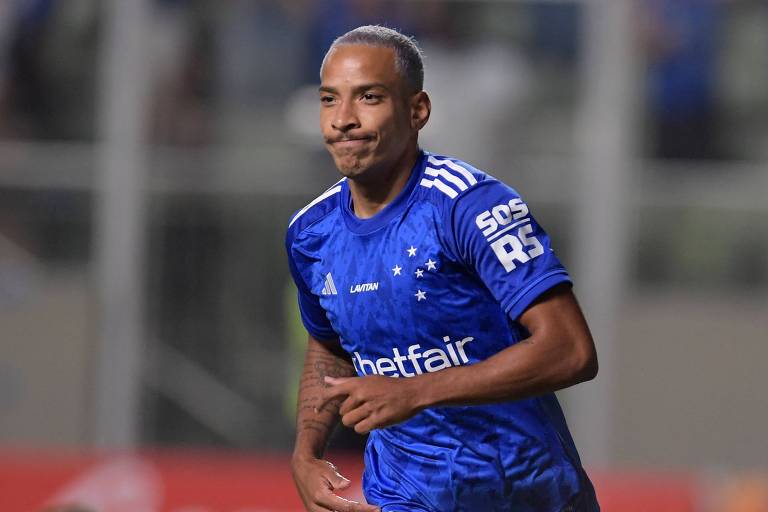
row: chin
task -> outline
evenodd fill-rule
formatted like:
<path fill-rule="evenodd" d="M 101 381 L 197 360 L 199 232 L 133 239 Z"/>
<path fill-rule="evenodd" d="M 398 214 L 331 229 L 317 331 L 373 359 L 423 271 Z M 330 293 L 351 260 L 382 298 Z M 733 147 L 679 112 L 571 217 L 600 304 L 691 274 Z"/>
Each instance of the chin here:
<path fill-rule="evenodd" d="M 343 176 L 354 179 L 356 177 L 363 175 L 370 167 L 369 159 L 356 157 L 351 155 L 344 155 L 334 159 L 336 167 Z"/>

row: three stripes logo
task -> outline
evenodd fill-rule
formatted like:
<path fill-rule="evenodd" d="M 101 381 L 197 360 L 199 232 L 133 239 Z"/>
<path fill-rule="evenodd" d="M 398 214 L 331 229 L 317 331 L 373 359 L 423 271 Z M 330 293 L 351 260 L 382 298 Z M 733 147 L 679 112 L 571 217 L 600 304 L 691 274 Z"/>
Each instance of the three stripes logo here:
<path fill-rule="evenodd" d="M 324 286 L 322 290 L 322 295 L 337 295 L 337 290 L 331 274 L 330 272 L 326 274 L 324 282 Z"/>
<path fill-rule="evenodd" d="M 425 170 L 425 177 L 421 180 L 420 185 L 429 188 L 435 188 L 453 199 L 460 193 L 477 183 L 476 178 L 465 168 L 451 160 L 438 158 L 433 156 L 428 156 L 428 165 Z"/>

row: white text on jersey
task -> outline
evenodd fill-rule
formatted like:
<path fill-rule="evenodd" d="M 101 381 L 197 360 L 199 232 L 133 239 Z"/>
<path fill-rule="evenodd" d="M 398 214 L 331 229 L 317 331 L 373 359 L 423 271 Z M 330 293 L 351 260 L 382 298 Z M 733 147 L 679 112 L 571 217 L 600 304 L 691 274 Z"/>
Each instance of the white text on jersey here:
<path fill-rule="evenodd" d="M 477 216 L 475 221 L 477 226 L 490 244 L 492 249 L 508 273 L 517 267 L 515 262 L 524 263 L 544 253 L 544 249 L 539 241 L 535 236 L 531 236 L 532 228 L 528 207 L 520 198 L 514 198 L 505 204 L 501 204 L 483 212 Z M 514 228 L 518 228 L 516 232 L 510 233 Z"/>
<path fill-rule="evenodd" d="M 463 365 L 469 362 L 464 346 L 475 339 L 469 336 L 452 343 L 449 336 L 445 336 L 442 340 L 446 343 L 445 350 L 438 348 L 429 348 L 422 351 L 421 345 L 417 344 L 410 345 L 405 354 L 401 354 L 397 347 L 392 349 L 393 358 L 382 357 L 375 360 L 364 359 L 359 352 L 354 352 L 353 362 L 360 375 L 381 375 L 393 377 L 411 377 L 425 373 L 432 373 L 446 368 Z"/>
<path fill-rule="evenodd" d="M 364 283 L 355 285 L 351 285 L 349 292 L 351 294 L 364 292 L 371 291 L 377 291 L 379 286 L 379 282 L 373 282 L 371 283 Z"/>

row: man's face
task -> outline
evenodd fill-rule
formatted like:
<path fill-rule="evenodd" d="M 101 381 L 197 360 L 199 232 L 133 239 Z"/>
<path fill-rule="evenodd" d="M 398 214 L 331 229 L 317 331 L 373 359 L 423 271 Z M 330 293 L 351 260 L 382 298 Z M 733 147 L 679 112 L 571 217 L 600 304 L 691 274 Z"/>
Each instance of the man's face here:
<path fill-rule="evenodd" d="M 328 56 L 322 70 L 320 93 L 321 110 L 320 117 L 322 132 L 326 146 L 341 174 L 352 178 L 364 175 L 369 169 L 387 169 L 395 165 L 408 149 L 408 145 L 418 131 L 411 123 L 411 111 L 405 85 L 395 66 L 395 54 L 392 49 L 359 45 L 345 45 L 334 48 Z"/>

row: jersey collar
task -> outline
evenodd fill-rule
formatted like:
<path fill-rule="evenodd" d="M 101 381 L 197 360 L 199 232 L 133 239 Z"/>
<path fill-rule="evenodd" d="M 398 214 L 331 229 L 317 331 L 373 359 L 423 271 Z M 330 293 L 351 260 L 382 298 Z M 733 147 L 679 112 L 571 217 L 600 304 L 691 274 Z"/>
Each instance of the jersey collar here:
<path fill-rule="evenodd" d="M 408 201 L 424 170 L 426 159 L 425 151 L 420 152 L 407 183 L 394 200 L 384 208 L 372 217 L 365 219 L 357 218 L 352 209 L 352 203 L 348 180 L 343 181 L 341 193 L 341 209 L 343 218 L 347 228 L 358 234 L 367 234 L 377 230 L 385 225 L 404 211 L 407 206 Z"/>

